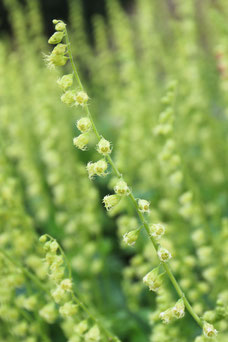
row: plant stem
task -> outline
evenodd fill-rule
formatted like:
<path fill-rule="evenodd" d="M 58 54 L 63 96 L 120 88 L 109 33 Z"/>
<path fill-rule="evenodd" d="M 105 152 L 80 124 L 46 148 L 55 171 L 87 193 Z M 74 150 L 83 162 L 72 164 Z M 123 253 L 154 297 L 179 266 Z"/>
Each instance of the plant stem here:
<path fill-rule="evenodd" d="M 203 327 L 203 322 L 200 318 L 194 311 L 192 307 L 181 288 L 172 272 L 170 265 L 167 263 L 162 262 L 163 267 L 170 280 L 174 287 L 179 297 L 182 298 L 188 311 L 190 314 L 201 328 Z M 142 223 L 156 251 L 157 251 L 159 246 L 155 240 L 150 234 L 149 226 L 144 216 L 140 211 L 138 207 L 137 201 L 132 192 L 130 192 L 129 197 L 135 207 L 140 220 Z M 84 88 L 81 81 L 74 62 L 71 50 L 70 43 L 68 35 L 67 30 L 65 30 L 65 36 L 68 49 L 68 53 L 73 70 L 75 76 L 81 90 L 84 91 Z M 94 121 L 91 113 L 87 104 L 85 104 L 85 110 L 87 114 L 91 121 L 93 130 L 97 137 L 98 141 L 102 138 L 98 131 Z M 116 176 L 123 179 L 123 177 L 116 166 L 110 155 L 106 157 L 110 164 Z"/>
<path fill-rule="evenodd" d="M 109 341 L 118 341 L 118 339 L 102 325 L 98 319 L 91 313 L 87 307 L 79 297 L 74 288 L 74 292 L 71 293 L 72 297 L 76 304 L 78 304 L 81 308 L 87 315 L 87 316 L 97 324 L 104 333 Z M 72 281 L 72 273 L 71 266 L 61 246 L 58 244 L 59 245 L 59 249 L 67 265 L 69 277 Z M 44 234 L 52 241 L 56 241 L 51 235 L 47 234 Z"/>
<path fill-rule="evenodd" d="M 93 315 L 85 305 L 79 298 L 78 293 L 76 297 L 74 293 L 72 293 L 72 296 L 74 300 L 81 308 L 87 315 L 90 319 L 94 321 L 104 333 L 108 340 L 108 341 L 112 342 L 111 341 L 115 342 L 114 341 L 118 342 L 119 340 L 119 339 L 106 329 L 102 323 Z"/>

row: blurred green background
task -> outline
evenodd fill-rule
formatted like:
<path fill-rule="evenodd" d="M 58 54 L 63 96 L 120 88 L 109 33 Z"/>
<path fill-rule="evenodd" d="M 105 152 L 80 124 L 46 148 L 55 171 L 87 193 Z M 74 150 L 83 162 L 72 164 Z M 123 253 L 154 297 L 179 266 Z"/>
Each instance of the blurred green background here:
<path fill-rule="evenodd" d="M 51 22 L 54 18 L 66 20 L 77 67 L 90 98 L 89 105 L 102 135 L 112 142 L 114 159 L 137 198 L 145 198 L 151 202 L 150 223 L 164 222 L 167 230 L 163 243 L 173 254 L 171 265 L 181 285 L 186 292 L 196 312 L 202 317 L 206 311 L 212 311 L 212 322 L 220 332 L 217 341 L 226 342 L 228 337 L 227 317 L 228 297 L 227 287 L 228 213 L 227 143 L 228 65 L 227 27 L 228 4 L 226 0 L 184 1 L 179 0 L 93 1 L 28 1 L 5 0 L 1 2 L 0 69 L 0 247 L 37 276 L 43 284 L 52 287 L 42 260 L 43 254 L 38 239 L 39 235 L 49 233 L 62 245 L 72 266 L 75 286 L 89 307 L 122 341 L 141 342 L 192 342 L 202 332 L 188 314 L 183 320 L 167 325 L 162 324 L 158 316 L 178 299 L 168 279 L 164 278 L 163 291 L 157 295 L 147 290 L 142 281 L 143 276 L 159 263 L 144 231 L 134 248 L 126 247 L 122 241 L 123 234 L 140 226 L 132 205 L 125 199 L 107 215 L 102 204 L 102 198 L 112 192 L 116 181 L 110 171 L 108 176 L 90 181 L 86 171 L 86 162 L 99 160 L 99 156 L 95 149 L 96 140 L 92 135 L 88 151 L 82 152 L 72 147 L 72 138 L 78 134 L 75 123 L 83 114 L 82 108 L 66 107 L 60 100 L 61 92 L 56 83 L 57 78 L 71 71 L 70 65 L 51 71 L 46 68 L 42 54 L 52 51 L 46 42 L 54 30 Z M 35 341 L 77 342 L 86 340 L 78 333 L 76 327 L 85 316 L 81 311 L 74 320 L 63 319 L 57 314 L 51 324 L 40 314 L 40 310 L 51 301 L 30 280 L 23 276 L 5 259 L 1 257 L 0 324 L 0 342 Z M 178 82 L 172 104 L 168 98 L 170 84 L 174 81 Z M 33 296 L 37 299 L 33 307 L 27 307 L 25 299 Z"/>

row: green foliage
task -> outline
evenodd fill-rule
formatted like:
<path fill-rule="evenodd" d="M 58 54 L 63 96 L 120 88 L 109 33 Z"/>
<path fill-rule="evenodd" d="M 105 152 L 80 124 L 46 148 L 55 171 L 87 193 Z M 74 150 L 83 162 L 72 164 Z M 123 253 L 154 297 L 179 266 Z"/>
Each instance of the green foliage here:
<path fill-rule="evenodd" d="M 58 36 L 52 36 L 51 43 L 58 44 L 51 53 L 44 35 L 38 0 L 28 0 L 25 8 L 16 0 L 4 0 L 11 21 L 13 37 L 1 37 L 0 46 L 0 277 L 0 340 L 8 342 L 23 341 L 27 342 L 50 341 L 66 342 L 94 341 L 169 342 L 209 341 L 218 329 L 217 342 L 226 342 L 228 337 L 227 317 L 228 313 L 227 271 L 228 229 L 228 157 L 227 119 L 228 91 L 227 1 L 135 0 L 127 14 L 116 0 L 106 1 L 107 18 L 93 17 L 93 44 L 90 44 L 85 29 L 80 1 L 69 0 L 70 22 L 67 26 L 68 36 L 63 22 L 54 21 Z M 77 67 L 77 72 L 70 64 L 71 50 Z M 42 59 L 42 51 L 49 67 L 55 69 L 49 71 Z"/>

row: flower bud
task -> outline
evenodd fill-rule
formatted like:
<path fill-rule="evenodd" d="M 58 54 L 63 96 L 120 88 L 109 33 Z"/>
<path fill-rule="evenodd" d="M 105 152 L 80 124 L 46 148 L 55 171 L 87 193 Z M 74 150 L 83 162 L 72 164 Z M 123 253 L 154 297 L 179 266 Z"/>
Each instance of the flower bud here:
<path fill-rule="evenodd" d="M 100 176 L 104 176 L 106 175 L 105 171 L 106 171 L 108 166 L 107 162 L 103 159 L 102 159 L 98 161 L 94 164 L 94 170 L 96 174 L 96 175 Z"/>
<path fill-rule="evenodd" d="M 61 44 L 61 43 L 59 44 L 53 49 L 52 54 L 60 55 L 64 55 L 66 51 L 67 45 L 65 44 Z"/>
<path fill-rule="evenodd" d="M 41 243 L 45 243 L 47 241 L 47 237 L 45 233 L 44 235 L 40 236 L 39 240 Z"/>
<path fill-rule="evenodd" d="M 93 175 L 96 175 L 95 167 L 95 163 L 90 162 L 88 163 L 86 168 L 89 176 L 89 179 L 91 179 L 95 176 Z"/>
<path fill-rule="evenodd" d="M 158 268 L 155 268 L 144 276 L 143 281 L 149 288 L 152 291 L 157 292 L 162 284 L 162 275 L 159 275 L 159 271 Z"/>
<path fill-rule="evenodd" d="M 106 209 L 108 211 L 110 210 L 118 204 L 120 200 L 119 196 L 115 195 L 107 195 L 103 198 L 103 202 Z"/>
<path fill-rule="evenodd" d="M 181 171 L 177 171 L 175 172 L 172 174 L 171 174 L 169 178 L 170 178 L 170 183 L 171 181 L 172 185 L 177 186 L 179 186 L 183 179 L 183 175 Z"/>
<path fill-rule="evenodd" d="M 71 279 L 64 279 L 60 284 L 60 288 L 64 290 L 65 291 L 66 291 L 70 292 L 72 289 L 72 283 Z"/>
<path fill-rule="evenodd" d="M 48 303 L 48 304 L 44 306 L 40 309 L 39 314 L 44 320 L 50 324 L 54 322 L 56 318 L 57 317 L 54 303 Z"/>
<path fill-rule="evenodd" d="M 59 247 L 58 242 L 57 244 L 57 240 L 56 242 L 55 240 L 51 242 L 50 247 L 50 251 L 52 252 L 56 252 Z"/>
<path fill-rule="evenodd" d="M 96 325 L 92 327 L 85 335 L 84 340 L 87 341 L 95 341 L 93 342 L 99 341 L 101 340 L 100 331 L 98 326 Z"/>
<path fill-rule="evenodd" d="M 154 237 L 159 239 L 160 237 L 161 239 L 162 235 L 164 235 L 165 231 L 165 227 L 161 224 L 157 223 L 159 224 L 152 224 L 150 227 L 150 235 Z"/>
<path fill-rule="evenodd" d="M 51 267 L 51 271 L 53 271 L 49 274 L 49 278 L 57 283 L 61 280 L 63 279 L 64 275 L 64 268 L 54 265 L 51 265 L 54 267 Z"/>
<path fill-rule="evenodd" d="M 56 25 L 60 20 L 54 19 L 53 18 L 52 23 Z"/>
<path fill-rule="evenodd" d="M 208 322 L 212 323 L 212 322 L 216 321 L 217 316 L 215 311 L 211 310 L 207 311 L 203 314 L 203 319 L 207 321 Z"/>
<path fill-rule="evenodd" d="M 162 247 L 159 247 L 158 251 L 157 253 L 159 258 L 162 262 L 166 262 L 170 260 L 171 258 L 172 257 L 170 252 L 166 249 Z"/>
<path fill-rule="evenodd" d="M 134 230 L 133 230 L 124 234 L 123 236 L 123 240 L 127 245 L 132 246 L 135 244 L 138 238 L 140 231 L 140 229 L 136 229 Z"/>
<path fill-rule="evenodd" d="M 197 336 L 195 340 L 193 341 L 196 342 L 205 342 L 205 337 L 203 336 Z"/>
<path fill-rule="evenodd" d="M 119 180 L 115 186 L 114 189 L 115 193 L 121 196 L 125 196 L 129 195 L 130 191 L 130 190 L 126 182 L 122 180 Z"/>
<path fill-rule="evenodd" d="M 205 336 L 211 338 L 216 336 L 218 332 L 217 331 L 212 324 L 208 324 L 210 323 L 205 322 L 203 326 L 203 332 Z"/>
<path fill-rule="evenodd" d="M 79 136 L 74 138 L 73 140 L 73 144 L 79 149 L 83 151 L 85 151 L 87 149 L 87 145 L 89 141 L 89 139 L 87 135 L 85 134 L 80 134 Z"/>
<path fill-rule="evenodd" d="M 184 193 L 179 197 L 179 200 L 182 205 L 187 204 L 192 201 L 193 194 L 189 191 Z"/>
<path fill-rule="evenodd" d="M 52 53 L 49 55 L 44 55 L 44 60 L 48 68 L 51 69 L 55 68 L 57 66 L 61 66 L 65 65 L 68 59 L 68 58 L 63 55 L 60 55 Z"/>
<path fill-rule="evenodd" d="M 173 319 L 173 314 L 172 309 L 167 309 L 166 311 L 162 312 L 161 312 L 159 316 L 161 320 L 162 320 L 164 324 L 166 324 L 170 323 Z"/>
<path fill-rule="evenodd" d="M 185 305 L 183 299 L 179 299 L 181 300 L 178 300 L 174 307 L 172 309 L 173 314 L 176 319 L 179 319 L 184 317 L 185 313 Z"/>
<path fill-rule="evenodd" d="M 68 74 L 63 76 L 57 80 L 57 83 L 62 90 L 64 91 L 68 88 L 73 84 L 73 76 L 72 74 Z"/>
<path fill-rule="evenodd" d="M 60 21 L 61 22 L 58 22 L 55 26 L 55 30 L 58 31 L 64 31 L 66 26 L 66 24 Z"/>
<path fill-rule="evenodd" d="M 101 154 L 106 155 L 111 153 L 110 142 L 103 138 L 101 138 L 101 139 L 97 145 L 97 151 Z"/>
<path fill-rule="evenodd" d="M 77 128 L 83 133 L 87 132 L 91 129 L 92 123 L 91 125 L 91 120 L 87 117 L 83 117 L 77 121 Z"/>
<path fill-rule="evenodd" d="M 75 326 L 74 331 L 80 335 L 84 334 L 85 332 L 88 328 L 88 324 L 87 320 L 83 320 Z"/>
<path fill-rule="evenodd" d="M 69 90 L 65 92 L 61 97 L 61 101 L 64 103 L 68 105 L 72 105 L 75 101 L 75 92 L 73 91 Z"/>
<path fill-rule="evenodd" d="M 48 251 L 50 248 L 51 241 L 48 241 L 44 244 L 43 249 L 46 251 Z"/>
<path fill-rule="evenodd" d="M 64 305 L 60 307 L 59 312 L 61 315 L 62 316 L 65 318 L 73 316 L 78 311 L 78 307 L 74 304 L 72 302 L 68 302 L 64 304 Z"/>
<path fill-rule="evenodd" d="M 48 43 L 51 44 L 57 44 L 61 42 L 63 38 L 64 34 L 63 32 L 56 32 L 49 38 Z"/>
<path fill-rule="evenodd" d="M 51 294 L 55 302 L 59 304 L 64 298 L 65 300 L 66 295 L 65 291 L 58 286 L 56 289 L 51 292 Z"/>
<path fill-rule="evenodd" d="M 147 200 L 139 199 L 138 202 L 138 206 L 139 210 L 143 213 L 145 212 L 149 212 L 150 201 L 149 203 Z"/>
<path fill-rule="evenodd" d="M 76 94 L 75 101 L 76 101 L 76 105 L 78 105 L 85 106 L 83 105 L 87 103 L 89 98 L 87 94 L 87 93 L 84 92 L 84 91 L 80 91 Z"/>

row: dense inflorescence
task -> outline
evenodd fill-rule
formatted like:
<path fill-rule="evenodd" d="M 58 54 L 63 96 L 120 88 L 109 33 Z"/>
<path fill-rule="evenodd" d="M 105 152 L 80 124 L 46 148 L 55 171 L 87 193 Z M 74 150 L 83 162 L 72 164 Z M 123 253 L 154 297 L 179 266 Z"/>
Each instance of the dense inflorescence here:
<path fill-rule="evenodd" d="M 59 340 L 71 342 L 114 341 L 188 342 L 227 341 L 228 335 L 227 317 L 228 313 L 227 270 L 228 227 L 227 208 L 228 195 L 227 168 L 227 103 L 228 76 L 226 63 L 228 55 L 226 39 L 228 6 L 225 0 L 213 2 L 134 0 L 130 12 L 126 13 L 117 0 L 106 1 L 107 19 L 97 16 L 93 18 L 93 47 L 89 42 L 84 25 L 80 1 L 69 0 L 70 14 L 69 26 L 59 19 L 53 20 L 55 30 L 48 41 L 53 51 L 43 54 L 44 64 L 40 51 L 47 51 L 47 40 L 44 36 L 38 0 L 27 1 L 25 9 L 17 0 L 4 0 L 12 26 L 13 39 L 2 39 L 0 43 L 0 216 L 1 220 L 0 239 L 1 288 L 0 293 L 0 340 L 8 342 L 24 341 L 31 342 Z"/>

